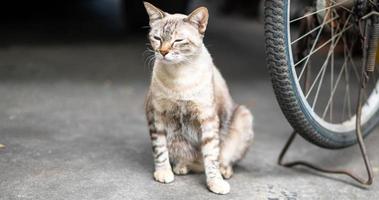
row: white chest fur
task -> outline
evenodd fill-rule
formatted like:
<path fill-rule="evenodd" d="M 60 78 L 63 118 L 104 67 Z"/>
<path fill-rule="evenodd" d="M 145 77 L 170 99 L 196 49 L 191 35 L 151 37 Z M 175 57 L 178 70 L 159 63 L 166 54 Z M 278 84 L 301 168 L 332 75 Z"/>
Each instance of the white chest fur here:
<path fill-rule="evenodd" d="M 175 140 L 176 137 L 182 138 L 193 145 L 198 144 L 199 140 L 198 136 L 199 128 L 195 120 L 204 109 L 202 108 L 210 108 L 214 103 L 214 94 L 213 75 L 215 68 L 209 54 L 204 50 L 205 54 L 192 62 L 180 65 L 170 65 L 156 62 L 154 68 L 151 85 L 152 104 L 159 113 L 164 113 L 166 119 L 165 124 L 169 130 L 167 136 L 168 142 Z"/>

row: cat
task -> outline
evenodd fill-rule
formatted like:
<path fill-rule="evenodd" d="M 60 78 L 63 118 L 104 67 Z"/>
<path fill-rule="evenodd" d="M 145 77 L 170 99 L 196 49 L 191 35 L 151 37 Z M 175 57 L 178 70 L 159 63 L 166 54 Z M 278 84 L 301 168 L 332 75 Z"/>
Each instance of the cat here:
<path fill-rule="evenodd" d="M 229 193 L 230 189 L 229 183 L 223 179 L 229 179 L 233 173 L 233 165 L 244 157 L 253 138 L 253 117 L 250 111 L 244 106 L 235 104 L 232 99 L 225 81 L 219 71 L 215 66 L 210 55 L 203 42 L 209 16 L 207 8 L 203 7 L 198 8 L 189 15 L 177 14 L 169 14 L 163 11 L 149 3 L 143 2 L 149 17 L 150 31 L 148 35 L 155 57 L 150 87 L 146 97 L 145 108 L 151 139 L 155 168 L 153 176 L 156 181 L 168 184 L 174 180 L 174 174 L 183 175 L 191 172 L 205 172 L 208 189 L 213 192 L 219 194 Z"/>

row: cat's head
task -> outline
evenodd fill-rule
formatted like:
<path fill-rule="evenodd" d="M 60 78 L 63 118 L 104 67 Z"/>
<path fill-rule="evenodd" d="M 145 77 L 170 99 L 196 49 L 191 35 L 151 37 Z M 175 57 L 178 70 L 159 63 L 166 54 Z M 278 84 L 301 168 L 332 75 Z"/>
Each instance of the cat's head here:
<path fill-rule="evenodd" d="M 149 39 L 152 47 L 155 52 L 155 58 L 162 62 L 177 64 L 177 63 L 188 62 L 200 53 L 203 46 L 203 39 L 208 21 L 208 10 L 204 7 L 200 7 L 188 15 L 180 14 L 170 14 L 163 11 L 149 3 L 143 2 L 150 20 L 149 24 L 151 29 L 149 35 Z"/>

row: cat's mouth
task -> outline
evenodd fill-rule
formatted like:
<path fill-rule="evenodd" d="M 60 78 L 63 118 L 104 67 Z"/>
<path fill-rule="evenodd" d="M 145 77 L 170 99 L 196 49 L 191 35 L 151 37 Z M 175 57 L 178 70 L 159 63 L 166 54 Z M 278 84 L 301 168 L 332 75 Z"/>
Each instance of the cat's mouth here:
<path fill-rule="evenodd" d="M 168 54 L 164 56 L 160 54 L 156 54 L 156 60 L 162 63 L 167 64 L 178 64 L 182 62 L 183 61 L 181 57 L 177 55 L 173 54 Z"/>
<path fill-rule="evenodd" d="M 177 61 L 165 58 L 163 58 L 159 60 L 161 61 L 159 62 L 166 64 L 176 64 L 180 62 L 177 62 Z"/>
<path fill-rule="evenodd" d="M 166 55 L 167 56 L 160 56 L 162 55 L 158 56 L 158 58 L 161 62 L 168 63 L 175 63 L 175 59 L 172 58 Z"/>

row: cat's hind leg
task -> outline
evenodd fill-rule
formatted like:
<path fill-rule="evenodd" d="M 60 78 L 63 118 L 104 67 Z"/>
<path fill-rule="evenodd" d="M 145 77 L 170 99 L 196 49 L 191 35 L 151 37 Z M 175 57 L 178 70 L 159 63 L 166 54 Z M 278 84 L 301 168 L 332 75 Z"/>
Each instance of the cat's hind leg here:
<path fill-rule="evenodd" d="M 173 168 L 173 172 L 177 175 L 185 175 L 189 173 L 189 168 L 187 164 L 188 163 L 182 162 L 178 162 L 180 163 L 176 163 Z"/>
<path fill-rule="evenodd" d="M 223 139 L 221 144 L 220 163 L 220 171 L 225 179 L 229 179 L 233 174 L 233 165 L 244 157 L 253 139 L 254 134 L 253 129 L 253 117 L 250 111 L 244 106 L 238 106 L 235 110 L 231 119 L 228 133 Z"/>
<path fill-rule="evenodd" d="M 204 166 L 201 157 L 196 157 L 196 159 L 188 161 L 180 161 L 175 164 L 174 165 L 173 170 L 176 175 L 185 175 L 191 172 L 192 173 L 203 173 L 204 171 Z"/>

